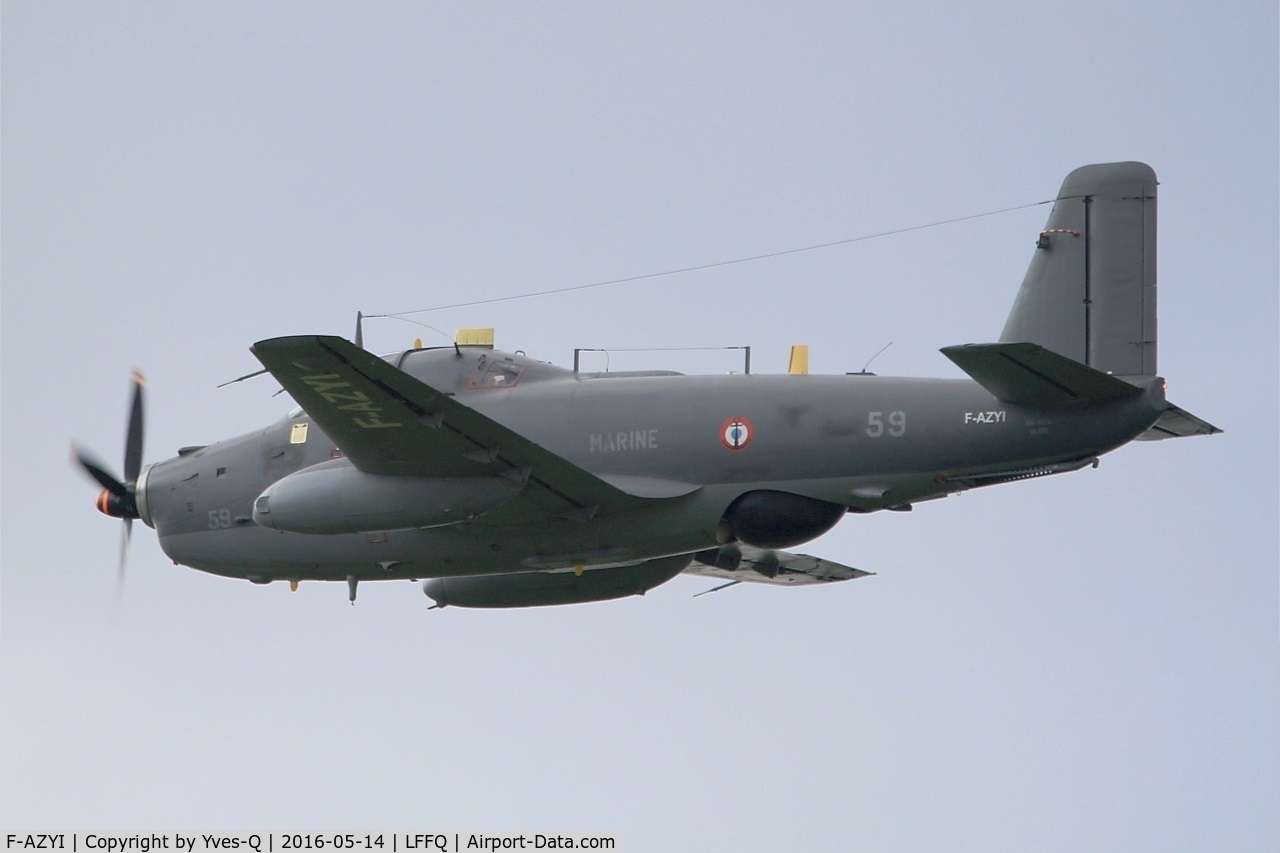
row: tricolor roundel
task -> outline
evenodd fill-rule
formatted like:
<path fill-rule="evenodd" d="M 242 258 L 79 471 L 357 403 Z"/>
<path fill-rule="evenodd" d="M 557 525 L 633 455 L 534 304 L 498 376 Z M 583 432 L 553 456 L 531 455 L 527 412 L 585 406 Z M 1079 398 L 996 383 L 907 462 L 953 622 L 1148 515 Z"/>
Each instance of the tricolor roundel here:
<path fill-rule="evenodd" d="M 750 422 L 745 418 L 737 416 L 730 418 L 723 423 L 720 434 L 720 440 L 725 447 L 735 451 L 744 449 L 751 442 L 753 435 L 753 428 Z"/>

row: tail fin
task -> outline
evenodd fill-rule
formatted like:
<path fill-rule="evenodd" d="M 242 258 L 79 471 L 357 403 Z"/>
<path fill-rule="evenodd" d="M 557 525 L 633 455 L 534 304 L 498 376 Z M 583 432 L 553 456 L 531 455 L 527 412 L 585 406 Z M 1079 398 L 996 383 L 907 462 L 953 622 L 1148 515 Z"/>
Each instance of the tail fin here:
<path fill-rule="evenodd" d="M 1071 172 L 1064 181 L 1000 339 L 1001 343 L 1035 343 L 1103 372 L 1131 376 L 1155 376 L 1157 369 L 1156 299 L 1156 175 L 1148 165 L 1136 161 L 1085 166 Z"/>

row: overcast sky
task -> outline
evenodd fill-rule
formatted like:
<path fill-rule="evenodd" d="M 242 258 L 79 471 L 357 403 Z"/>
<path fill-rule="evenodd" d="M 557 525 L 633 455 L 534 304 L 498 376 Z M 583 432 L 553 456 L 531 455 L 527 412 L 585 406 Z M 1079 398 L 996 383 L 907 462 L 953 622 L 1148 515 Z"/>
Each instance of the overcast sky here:
<path fill-rule="evenodd" d="M 1277 10 L 1274 0 L 1234 3 L 735 3 L 117 3 L 8 0 L 3 4 L 3 344 L 0 650 L 0 822 L 37 829 L 570 829 L 620 832 L 628 850 L 1272 850 L 1280 848 L 1280 671 L 1277 564 Z M 291 407 L 267 377 L 218 390 L 215 385 L 258 368 L 247 348 L 258 339 L 292 333 L 352 334 L 355 311 L 396 312 L 676 269 L 913 226 L 1050 199 L 1071 168 L 1126 158 L 1148 161 L 1159 174 L 1160 365 L 1174 402 L 1226 429 L 1224 436 L 1128 446 L 1083 472 L 978 491 L 902 512 L 852 518 L 800 550 L 877 572 L 876 577 L 814 590 L 745 586 L 692 600 L 713 582 L 685 577 L 626 602 L 508 612 L 434 611 L 415 583 L 365 584 L 353 609 L 342 584 L 258 587 L 171 565 L 149 529 L 137 524 L 125 598 L 113 595 L 119 524 L 93 512 L 94 486 L 67 462 L 75 438 L 119 468 L 131 367 L 149 376 L 146 461 L 263 426 Z M 791 343 L 809 343 L 813 372 L 855 371 L 891 340 L 872 368 L 883 374 L 959 376 L 938 347 L 997 338 L 1049 208 L 1039 207 L 822 250 L 574 294 L 414 315 L 437 330 L 492 324 L 500 347 L 569 365 L 574 347 L 753 346 L 753 369 L 782 373 Z M 383 352 L 448 338 L 421 325 L 374 319 L 365 343 Z M 737 357 L 614 355 L 611 366 L 729 371 Z"/>

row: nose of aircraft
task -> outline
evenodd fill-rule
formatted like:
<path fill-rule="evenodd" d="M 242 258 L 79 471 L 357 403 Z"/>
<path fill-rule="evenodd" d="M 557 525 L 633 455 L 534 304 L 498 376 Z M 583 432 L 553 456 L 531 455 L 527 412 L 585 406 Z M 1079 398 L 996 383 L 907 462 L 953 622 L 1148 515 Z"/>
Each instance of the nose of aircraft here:
<path fill-rule="evenodd" d="M 135 499 L 133 493 L 126 492 L 123 496 L 105 488 L 98 496 L 95 502 L 96 508 L 103 514 L 111 517 L 130 520 L 139 517 Z"/>
<path fill-rule="evenodd" d="M 137 484 L 142 467 L 143 439 L 143 388 L 145 380 L 141 372 L 135 368 L 133 374 L 134 392 L 128 420 L 124 457 L 124 479 L 120 480 L 110 473 L 94 456 L 79 448 L 74 448 L 74 456 L 81 468 L 104 489 L 95 500 L 96 508 L 104 514 L 123 520 L 122 544 L 117 577 L 118 589 L 123 587 L 126 560 L 133 519 L 140 517 L 136 498 Z"/>

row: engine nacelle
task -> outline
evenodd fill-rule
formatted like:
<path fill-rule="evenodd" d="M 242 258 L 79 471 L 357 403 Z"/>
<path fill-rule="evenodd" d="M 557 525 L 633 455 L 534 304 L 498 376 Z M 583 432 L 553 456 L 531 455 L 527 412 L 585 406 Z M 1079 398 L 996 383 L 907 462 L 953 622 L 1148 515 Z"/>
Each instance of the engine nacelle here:
<path fill-rule="evenodd" d="M 284 531 L 317 534 L 349 533 L 443 526 L 458 523 L 497 507 L 520 492 L 522 484 L 501 476 L 435 478 L 377 475 L 360 472 L 344 460 L 333 460 L 294 473 L 269 486 L 255 501 L 253 515 L 256 524 Z"/>
<path fill-rule="evenodd" d="M 843 505 L 791 493 L 767 490 L 757 490 L 740 495 L 730 506 L 720 522 L 719 537 L 723 545 L 736 540 L 759 548 L 770 549 L 789 548 L 817 537 L 832 528 L 847 513 L 847 508 Z"/>
<path fill-rule="evenodd" d="M 646 561 L 637 565 L 587 570 L 578 576 L 572 571 L 542 571 L 497 575 L 438 578 L 425 581 L 422 590 L 441 607 L 506 608 L 557 605 L 601 601 L 641 594 L 672 579 L 692 562 L 689 554 Z"/>

